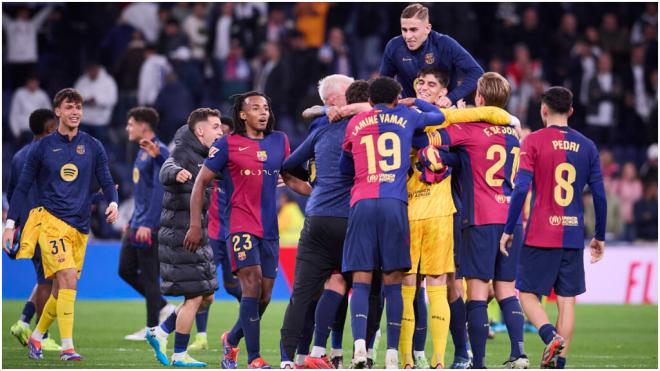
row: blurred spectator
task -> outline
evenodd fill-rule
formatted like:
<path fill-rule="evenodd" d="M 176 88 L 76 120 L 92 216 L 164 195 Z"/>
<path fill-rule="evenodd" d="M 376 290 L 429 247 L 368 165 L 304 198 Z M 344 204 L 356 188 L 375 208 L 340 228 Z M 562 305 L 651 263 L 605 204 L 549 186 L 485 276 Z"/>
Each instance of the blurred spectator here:
<path fill-rule="evenodd" d="M 160 118 L 160 122 L 158 126 L 159 136 L 164 143 L 168 143 L 172 140 L 177 129 L 187 120 L 188 116 L 194 109 L 193 98 L 185 85 L 181 83 L 175 73 L 169 73 L 166 78 L 166 81 L 157 98 L 154 104 L 154 108 L 158 111 Z"/>
<path fill-rule="evenodd" d="M 311 48 L 319 48 L 324 45 L 326 19 L 329 7 L 329 3 L 316 3 L 300 2 L 295 5 L 296 29 L 303 34 L 305 45 Z"/>
<path fill-rule="evenodd" d="M 537 60 L 532 60 L 528 47 L 524 44 L 521 43 L 514 46 L 514 61 L 509 64 L 506 68 L 506 76 L 512 86 L 511 85 L 512 90 L 517 89 L 522 82 L 522 81 L 526 74 L 528 78 L 533 77 L 533 78 L 540 77 L 542 73 L 542 68 L 541 63 Z"/>
<path fill-rule="evenodd" d="M 620 76 L 613 74 L 612 67 L 613 69 L 611 55 L 604 53 L 598 60 L 597 75 L 590 81 L 588 86 L 589 92 L 589 98 L 587 108 L 586 124 L 589 130 L 588 136 L 591 140 L 604 145 L 610 145 L 619 119 L 619 107 L 623 94 L 623 86 Z"/>
<path fill-rule="evenodd" d="M 550 78 L 553 85 L 557 84 L 561 85 L 568 76 L 571 56 L 571 53 L 578 39 L 578 22 L 576 16 L 572 13 L 565 13 L 561 19 L 559 29 L 552 38 L 552 45 L 553 51 L 550 56 L 552 57 L 552 71 L 548 71 L 553 75 Z M 573 91 L 574 95 L 577 92 Z"/>
<path fill-rule="evenodd" d="M 658 145 L 659 144 L 655 143 L 648 147 L 647 152 L 647 160 L 642 166 L 640 170 L 640 175 L 644 183 L 648 183 L 649 181 L 658 179 Z M 657 135 L 655 138 L 657 139 Z"/>
<path fill-rule="evenodd" d="M 611 54 L 614 60 L 618 62 L 623 62 L 621 59 L 629 49 L 629 38 L 627 30 L 619 26 L 619 21 L 617 15 L 613 13 L 608 13 L 603 16 L 601 25 L 599 32 L 600 45 L 602 46 L 604 52 Z"/>
<path fill-rule="evenodd" d="M 546 47 L 546 33 L 539 21 L 538 9 L 530 7 L 523 12 L 521 25 L 517 28 L 516 37 L 517 42 L 524 44 L 529 50 L 532 58 L 536 59 L 544 57 L 544 51 Z"/>
<path fill-rule="evenodd" d="M 607 213 L 606 230 L 606 239 L 611 240 L 616 239 L 622 233 L 622 220 L 620 212 L 619 200 L 615 194 L 606 188 Z M 589 238 L 593 237 L 595 229 L 595 216 L 593 204 L 593 199 L 590 191 L 587 191 L 582 194 L 584 205 L 584 218 L 586 238 Z"/>
<path fill-rule="evenodd" d="M 170 9 L 170 13 L 172 17 L 176 19 L 181 25 L 187 17 L 191 14 L 191 3 L 185 2 L 179 2 Z"/>
<path fill-rule="evenodd" d="M 254 89 L 265 94 L 271 99 L 272 107 L 276 117 L 287 112 L 289 103 L 290 90 L 292 79 L 292 71 L 288 63 L 283 62 L 280 45 L 275 42 L 269 42 L 265 45 L 260 64 L 258 67 L 258 72 L 255 76 Z"/>
<path fill-rule="evenodd" d="M 108 74 L 104 67 L 96 63 L 91 63 L 87 66 L 85 74 L 78 79 L 74 86 L 81 94 L 84 100 L 84 113 L 81 129 L 87 132 L 103 143 L 107 145 L 108 141 L 107 131 L 111 118 L 114 107 L 118 99 L 118 90 L 117 85 L 112 76 Z"/>
<path fill-rule="evenodd" d="M 159 7 L 157 3 L 136 2 L 128 5 L 122 12 L 120 19 L 124 21 L 142 32 L 147 42 L 152 43 L 157 42 L 160 30 Z"/>
<path fill-rule="evenodd" d="M 271 10 L 268 19 L 266 26 L 266 37 L 267 41 L 282 42 L 285 40 L 287 33 L 293 26 L 287 22 L 286 15 L 283 9 L 276 8 Z"/>
<path fill-rule="evenodd" d="M 335 27 L 330 30 L 328 36 L 328 41 L 319 51 L 319 61 L 324 64 L 323 75 L 338 74 L 342 74 L 348 76 L 355 76 L 357 72 L 357 67 L 354 59 L 350 52 L 348 47 L 345 42 L 344 33 L 341 28 Z"/>
<path fill-rule="evenodd" d="M 30 141 L 32 135 L 29 126 L 29 117 L 32 112 L 40 108 L 51 108 L 51 101 L 46 92 L 40 89 L 39 80 L 35 75 L 27 78 L 24 86 L 17 89 L 12 98 L 10 110 L 10 126 L 13 136 L 19 141 L 17 148 Z"/>
<path fill-rule="evenodd" d="M 221 7 L 221 13 L 217 20 L 216 25 L 215 43 L 214 46 L 213 56 L 218 67 L 218 71 L 222 71 L 222 65 L 228 56 L 231 45 L 232 28 L 233 20 L 233 3 L 223 3 Z"/>
<path fill-rule="evenodd" d="M 610 189 L 614 176 L 618 173 L 619 169 L 619 165 L 615 162 L 613 153 L 607 149 L 602 149 L 599 153 L 600 160 L 601 164 L 601 171 L 606 189 Z"/>
<path fill-rule="evenodd" d="M 115 75 L 119 90 L 135 96 L 137 93 L 140 70 L 145 58 L 145 50 L 146 44 L 143 39 L 141 34 L 137 31 L 132 34 L 132 38 L 123 54 L 119 59 L 117 63 Z"/>
<path fill-rule="evenodd" d="M 297 111 L 297 106 L 309 93 L 317 95 L 311 91 L 320 77 L 319 63 L 317 61 L 317 49 L 308 47 L 303 34 L 298 31 L 293 31 L 289 39 L 289 54 L 286 59 L 291 71 L 306 71 L 306 74 L 296 74 L 296 78 L 291 83 L 290 92 L 291 96 L 289 108 L 289 112 L 293 113 Z"/>
<path fill-rule="evenodd" d="M 156 53 L 156 48 L 152 45 L 145 47 L 144 56 L 145 58 L 140 70 L 138 88 L 138 104 L 144 106 L 151 106 L 155 101 L 163 85 L 165 76 L 172 70 L 171 66 L 165 57 Z"/>
<path fill-rule="evenodd" d="M 658 20 L 658 16 L 657 12 L 658 8 L 658 4 L 655 2 L 649 2 L 645 4 L 645 10 L 634 23 L 632 27 L 631 34 L 630 42 L 633 44 L 637 44 L 642 43 L 645 41 L 644 29 L 645 25 L 653 25 L 657 27 Z"/>
<path fill-rule="evenodd" d="M 171 58 L 174 52 L 181 47 L 188 47 L 189 43 L 187 35 L 181 29 L 178 22 L 175 18 L 169 18 L 166 22 L 164 27 L 160 35 L 158 43 L 158 52 L 163 55 Z"/>
<path fill-rule="evenodd" d="M 234 21 L 236 25 L 236 29 L 234 37 L 239 37 L 242 46 L 244 50 L 245 55 L 248 59 L 252 59 L 259 53 L 259 49 L 264 39 L 265 27 L 268 17 L 268 3 L 262 2 L 236 2 L 234 5 Z"/>
<path fill-rule="evenodd" d="M 634 205 L 634 214 L 635 226 L 637 233 L 637 238 L 642 240 L 653 241 L 657 241 L 658 237 L 658 187 L 657 178 L 646 183 L 643 198 Z"/>
<path fill-rule="evenodd" d="M 636 202 L 641 199 L 643 192 L 642 182 L 640 181 L 635 164 L 631 162 L 627 162 L 623 167 L 622 171 L 621 178 L 612 182 L 612 191 L 618 198 L 620 202 L 620 210 L 624 225 L 623 233 L 620 237 L 624 240 L 629 241 L 633 241 L 635 237 L 634 224 L 633 207 Z"/>
<path fill-rule="evenodd" d="M 206 46 L 209 36 L 208 26 L 206 20 L 206 15 L 208 7 L 207 3 L 195 3 L 192 9 L 192 13 L 187 16 L 182 24 L 182 28 L 189 40 L 193 60 L 200 61 L 204 61 L 206 57 Z"/>
<path fill-rule="evenodd" d="M 596 56 L 586 40 L 580 38 L 575 44 L 571 52 L 571 57 L 569 77 L 571 89 L 575 95 L 574 104 L 578 104 L 585 107 L 589 101 L 589 83 L 596 73 Z"/>
<path fill-rule="evenodd" d="M 200 67 L 200 63 L 192 60 L 192 54 L 190 49 L 185 46 L 180 46 L 179 48 L 171 53 L 170 59 L 173 69 L 180 81 L 184 84 L 191 95 L 193 100 L 193 105 L 197 105 L 201 100 L 204 93 L 204 79 L 203 72 Z"/>
<path fill-rule="evenodd" d="M 102 63 L 107 66 L 115 66 L 124 52 L 125 52 L 133 38 L 133 33 L 137 30 L 125 21 L 120 20 L 107 34 L 101 43 L 100 48 L 100 58 Z"/>
<path fill-rule="evenodd" d="M 245 58 L 243 49 L 238 39 L 233 39 L 231 42 L 231 46 L 230 51 L 224 64 L 223 74 L 222 95 L 222 99 L 228 99 L 230 96 L 250 90 L 250 79 L 251 73 L 249 64 Z"/>
<path fill-rule="evenodd" d="M 30 10 L 25 7 L 19 7 L 16 18 L 9 17 L 4 11 L 4 5 L 3 7 L 3 16 L 2 20 L 3 28 L 6 32 L 7 52 L 5 56 L 7 62 L 9 66 L 9 76 L 5 75 L 5 78 L 9 77 L 11 89 L 16 89 L 25 83 L 28 77 L 36 72 L 36 66 L 38 55 L 37 34 L 42 25 L 52 10 L 53 6 L 47 6 L 41 9 L 34 17 L 30 18 Z"/>
<path fill-rule="evenodd" d="M 644 46 L 640 44 L 633 47 L 630 54 L 630 68 L 626 70 L 624 76 L 626 95 L 626 104 L 632 107 L 642 120 L 647 121 L 649 117 L 651 108 L 650 99 L 647 89 L 648 85 L 647 81 L 647 77 L 649 73 L 645 68 L 645 51 Z"/>

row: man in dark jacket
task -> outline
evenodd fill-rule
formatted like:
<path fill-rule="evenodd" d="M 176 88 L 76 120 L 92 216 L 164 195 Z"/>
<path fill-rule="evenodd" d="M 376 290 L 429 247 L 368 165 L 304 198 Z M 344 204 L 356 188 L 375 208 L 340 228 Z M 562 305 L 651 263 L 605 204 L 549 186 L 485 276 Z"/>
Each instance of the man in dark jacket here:
<path fill-rule="evenodd" d="M 207 242 L 206 219 L 203 220 L 203 235 L 201 248 L 184 249 L 183 242 L 189 223 L 190 196 L 195 179 L 213 142 L 222 135 L 219 111 L 207 108 L 199 108 L 190 114 L 187 125 L 180 128 L 175 135 L 175 147 L 171 155 L 163 164 L 160 174 L 160 180 L 165 189 L 159 234 L 159 256 L 162 281 L 161 290 L 164 295 L 185 297 L 184 303 L 169 317 L 159 325 L 147 331 L 147 340 L 154 350 L 157 358 L 162 364 L 183 367 L 205 367 L 206 363 L 197 361 L 188 355 L 187 348 L 193 321 L 197 312 L 206 309 L 212 303 L 214 291 L 218 289 L 218 284 L 212 250 Z M 166 355 L 167 336 L 176 329 L 174 351 L 171 364 Z M 204 202 L 204 219 L 208 205 L 209 193 L 207 189 Z"/>

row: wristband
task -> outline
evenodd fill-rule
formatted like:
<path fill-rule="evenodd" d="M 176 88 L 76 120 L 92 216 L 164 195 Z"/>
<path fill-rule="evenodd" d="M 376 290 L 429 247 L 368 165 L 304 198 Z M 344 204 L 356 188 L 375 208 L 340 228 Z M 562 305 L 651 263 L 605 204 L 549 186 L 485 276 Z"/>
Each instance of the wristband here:
<path fill-rule="evenodd" d="M 15 221 L 10 219 L 8 219 L 6 220 L 5 229 L 12 229 L 12 231 L 15 227 Z"/>

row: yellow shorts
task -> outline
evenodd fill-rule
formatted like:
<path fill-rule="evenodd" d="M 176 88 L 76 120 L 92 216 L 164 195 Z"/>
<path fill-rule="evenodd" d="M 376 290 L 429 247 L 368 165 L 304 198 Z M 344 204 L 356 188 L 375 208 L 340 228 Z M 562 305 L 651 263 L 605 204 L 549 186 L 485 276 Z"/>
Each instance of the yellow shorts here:
<path fill-rule="evenodd" d="M 76 269 L 78 278 L 80 278 L 88 240 L 88 234 L 82 233 L 65 222 L 52 215 L 44 207 L 38 207 L 31 210 L 21 236 L 20 248 L 16 258 L 31 258 L 34 254 L 37 242 L 40 247 L 44 274 L 47 279 L 53 279 L 56 272 L 66 269 Z"/>
<path fill-rule="evenodd" d="M 411 264 L 412 268 L 407 274 L 419 273 L 425 275 L 441 275 L 447 273 L 451 273 L 455 271 L 453 251 L 454 247 L 453 230 L 453 215 L 444 216 L 420 220 L 416 220 L 410 221 L 410 244 Z"/>

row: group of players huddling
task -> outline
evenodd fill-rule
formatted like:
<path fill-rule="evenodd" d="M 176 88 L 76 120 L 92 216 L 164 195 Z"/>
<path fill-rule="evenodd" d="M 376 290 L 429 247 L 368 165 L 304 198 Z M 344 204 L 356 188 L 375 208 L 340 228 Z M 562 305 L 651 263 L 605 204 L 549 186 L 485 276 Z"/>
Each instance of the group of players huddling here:
<path fill-rule="evenodd" d="M 488 330 L 487 303 L 491 284 L 510 337 L 511 350 L 504 367 L 527 368 L 530 364 L 523 345 L 524 314 L 536 328 L 545 345 L 540 368 L 564 368 L 573 330 L 575 297 L 585 291 L 583 259 L 584 241 L 582 191 L 587 184 L 593 193 L 597 231 L 590 243 L 592 264 L 603 258 L 606 205 L 596 145 L 566 124 L 573 111 L 571 91 L 555 86 L 543 93 L 540 114 L 546 127 L 520 140 L 515 118 L 503 109 L 510 95 L 509 82 L 497 73 L 485 72 L 454 39 L 431 30 L 427 7 L 413 3 L 401 13 L 401 35 L 387 43 L 379 77 L 367 82 L 340 75 L 327 76 L 319 82 L 319 94 L 325 106 L 309 108 L 303 115 L 311 122 L 308 138 L 291 154 L 286 134 L 274 130 L 275 120 L 267 96 L 254 91 L 236 95 L 230 121 L 214 109 L 200 108 L 191 113 L 187 123 L 178 130 L 172 152 L 156 138 L 157 111 L 141 106 L 128 112 L 128 139 L 140 144 L 133 172 L 135 209 L 122 246 L 120 275 L 147 299 L 147 328 L 134 336 L 148 341 L 162 365 L 203 368 L 207 364 L 193 359 L 186 350 L 207 348 L 206 323 L 214 292 L 219 288 L 216 268 L 221 265 L 224 288 L 241 302 L 236 324 L 221 336 L 221 368 L 238 368 L 239 339 L 245 338 L 248 368 L 271 368 L 260 354 L 260 320 L 269 303 L 278 267 L 279 248 L 275 188 L 284 184 L 308 199 L 297 255 L 293 290 L 281 329 L 281 368 L 343 368 L 342 333 L 348 309 L 354 342 L 352 368 L 374 367 L 374 348 L 384 310 L 386 319 L 385 368 L 443 368 L 449 332 L 455 345 L 451 368 L 484 368 Z M 107 222 L 114 223 L 118 215 L 118 197 L 102 143 L 78 129 L 83 113 L 82 96 L 73 89 L 63 89 L 54 98 L 54 112 L 60 123 L 55 131 L 52 114 L 35 113 L 30 121 L 36 140 L 14 156 L 8 218 L 3 235 L 3 250 L 18 258 L 33 258 L 39 278 L 34 301 L 40 321 L 30 334 L 24 317 L 11 330 L 27 347 L 30 359 L 43 359 L 43 350 L 61 349 L 46 337 L 50 325 L 57 319 L 62 342 L 60 360 L 82 360 L 73 345 L 74 304 L 89 232 L 90 205 L 94 198 L 105 197 Z M 539 301 L 555 289 L 559 317 L 553 326 Z M 521 212 L 529 191 L 532 204 L 523 234 Z M 424 352 L 427 326 L 430 330 L 433 348 L 430 365 Z M 184 296 L 184 303 L 174 309 L 160 295 Z M 475 107 L 466 109 L 462 99 L 475 92 Z M 167 358 L 167 340 L 174 331 L 174 353 Z M 197 322 L 198 337 L 189 345 L 192 322 Z M 332 332 L 332 352 L 326 356 L 326 343 Z M 102 186 L 98 193 L 90 192 L 94 179 Z M 456 84 L 458 70 L 464 75 L 461 85 Z"/>

